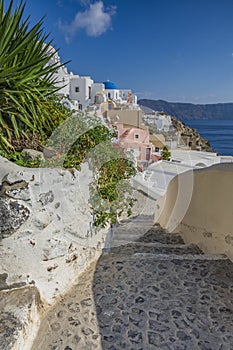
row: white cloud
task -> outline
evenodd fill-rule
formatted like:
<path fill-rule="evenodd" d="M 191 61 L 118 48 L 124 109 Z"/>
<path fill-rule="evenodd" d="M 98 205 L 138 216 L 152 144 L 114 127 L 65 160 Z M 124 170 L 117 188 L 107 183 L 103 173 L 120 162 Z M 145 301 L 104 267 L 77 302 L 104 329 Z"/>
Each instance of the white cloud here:
<path fill-rule="evenodd" d="M 104 8 L 104 4 L 101 0 L 90 5 L 88 9 L 83 12 L 78 12 L 75 16 L 74 20 L 69 24 L 64 25 L 60 23 L 59 26 L 61 30 L 65 33 L 67 42 L 68 40 L 69 42 L 79 29 L 85 30 L 88 36 L 97 37 L 101 35 L 107 31 L 111 27 L 111 23 L 112 17 L 116 12 L 116 7 Z"/>

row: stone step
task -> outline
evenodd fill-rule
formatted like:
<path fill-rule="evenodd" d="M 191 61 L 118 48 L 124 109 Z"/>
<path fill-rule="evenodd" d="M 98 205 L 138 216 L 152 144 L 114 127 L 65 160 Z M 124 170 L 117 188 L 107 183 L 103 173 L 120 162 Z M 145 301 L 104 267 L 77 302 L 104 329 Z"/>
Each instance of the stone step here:
<path fill-rule="evenodd" d="M 102 256 L 95 271 L 93 290 L 96 304 L 101 306 L 98 310 L 98 323 L 101 329 L 103 349 L 111 349 L 110 345 L 114 343 L 114 349 L 132 349 L 136 350 L 143 349 L 207 349 L 211 350 L 232 349 L 233 333 L 233 265 L 229 260 L 220 255 L 199 255 L 187 257 L 172 255 L 144 255 L 136 254 L 129 257 L 124 255 L 119 256 L 112 254 Z"/>
<path fill-rule="evenodd" d="M 137 253 L 133 254 L 124 254 L 125 247 L 121 246 L 121 254 L 109 253 L 102 254 L 95 265 L 81 276 L 77 284 L 49 312 L 41 323 L 41 328 L 31 350 L 52 349 L 62 350 L 69 349 L 142 350 L 190 350 L 206 349 L 213 350 L 232 350 L 233 338 L 233 263 L 228 259 L 221 255 L 194 254 L 190 255 Z M 138 246 L 151 247 L 158 245 L 154 243 L 134 243 Z"/>
<path fill-rule="evenodd" d="M 131 242 L 152 243 L 174 244 L 184 244 L 184 242 L 182 238 L 179 234 L 173 233 L 156 232 L 151 230 L 150 229 L 147 233 L 142 236 L 137 234 L 128 234 L 118 233 L 114 234 L 112 239 L 111 242 L 111 246 L 117 246 Z"/>
<path fill-rule="evenodd" d="M 150 228 L 146 228 L 139 230 L 135 230 L 135 232 L 130 232 L 130 231 L 126 229 L 122 229 L 122 227 L 121 227 L 116 231 L 114 231 L 112 237 L 110 241 L 110 245 L 111 247 L 116 246 L 124 245 L 131 242 L 136 242 L 142 237 L 143 237 L 148 230 Z"/>
<path fill-rule="evenodd" d="M 119 246 L 113 247 L 107 250 L 108 251 L 115 254 L 122 254 L 131 255 L 136 253 L 139 254 L 174 254 L 180 255 L 185 254 L 204 254 L 199 248 L 197 245 L 193 244 L 180 244 L 176 245 L 172 244 L 164 244 L 156 242 L 154 243 L 147 243 L 134 242 L 121 246 Z"/>
<path fill-rule="evenodd" d="M 184 241 L 182 237 L 177 233 L 169 233 L 158 225 L 157 225 L 155 226 L 154 226 L 150 229 L 141 237 L 136 241 L 141 242 L 148 243 L 157 242 L 167 244 L 184 244 Z"/>
<path fill-rule="evenodd" d="M 184 260 L 191 261 L 196 260 L 204 261 L 229 260 L 229 258 L 224 254 L 207 254 L 201 253 L 195 254 L 189 252 L 185 253 L 177 249 L 177 251 L 161 253 L 157 252 L 152 253 L 148 252 L 140 252 L 130 253 L 122 249 L 121 253 L 118 246 L 117 248 L 112 248 L 112 250 L 107 250 L 102 253 L 111 256 L 111 259 L 115 259 L 122 262 L 132 260 L 141 261 L 149 260 L 153 260 L 154 262 L 159 261 L 177 260 L 184 261 Z M 119 253 L 117 254 L 115 253 L 115 249 L 119 249 Z"/>
<path fill-rule="evenodd" d="M 185 244 L 182 238 L 179 234 L 173 233 L 168 233 L 158 224 L 151 226 L 146 225 L 137 223 L 136 226 L 134 222 L 133 227 L 126 224 L 120 225 L 114 228 L 110 245 L 112 247 L 117 246 L 131 242 L 139 242 L 150 243 L 157 242 L 165 244 Z"/>
<path fill-rule="evenodd" d="M 136 241 L 141 242 L 148 243 L 157 242 L 167 244 L 184 244 L 184 240 L 183 239 L 179 234 L 175 233 L 168 233 L 164 230 L 160 228 L 156 227 L 155 229 L 154 227 L 152 228 L 146 232 L 146 234 L 141 237 Z"/>
<path fill-rule="evenodd" d="M 156 261 L 159 260 L 191 260 L 189 261 L 196 260 L 207 261 L 211 260 L 215 261 L 216 260 L 229 260 L 227 256 L 223 254 L 175 254 L 171 253 L 169 254 L 163 253 L 159 254 L 147 253 L 134 253 L 134 254 L 130 256 L 130 258 L 137 259 L 152 259 Z"/>

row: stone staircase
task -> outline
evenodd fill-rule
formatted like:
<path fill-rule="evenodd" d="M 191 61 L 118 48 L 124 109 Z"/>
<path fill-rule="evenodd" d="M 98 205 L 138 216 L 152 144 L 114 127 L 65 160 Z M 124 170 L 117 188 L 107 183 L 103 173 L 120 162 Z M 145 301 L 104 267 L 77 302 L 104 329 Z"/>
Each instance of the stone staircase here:
<path fill-rule="evenodd" d="M 205 254 L 194 244 L 184 244 L 183 238 L 176 234 L 166 233 L 159 225 L 155 225 L 140 236 L 140 231 L 146 224 L 146 218 L 142 216 L 129 227 L 129 222 L 125 221 L 113 233 L 111 246 L 106 249 L 95 266 L 91 267 L 79 280 L 76 286 L 46 315 L 32 349 L 57 350 L 119 350 L 123 349 L 132 350 L 229 350 L 233 349 L 233 264 L 223 255 L 215 255 Z"/>

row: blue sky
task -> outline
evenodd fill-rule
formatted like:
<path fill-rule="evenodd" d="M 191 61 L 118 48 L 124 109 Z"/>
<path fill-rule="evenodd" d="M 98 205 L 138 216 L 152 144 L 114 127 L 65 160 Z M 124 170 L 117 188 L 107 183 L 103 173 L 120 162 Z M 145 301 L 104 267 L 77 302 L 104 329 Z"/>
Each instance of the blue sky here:
<path fill-rule="evenodd" d="M 233 102 L 233 0 L 101 0 L 28 0 L 25 13 L 30 14 L 32 24 L 45 15 L 44 26 L 45 30 L 54 41 L 55 47 L 60 48 L 59 53 L 63 61 L 72 60 L 67 66 L 70 72 L 81 75 L 90 75 L 97 83 L 108 79 L 113 81 L 121 88 L 130 88 L 142 98 L 163 99 L 170 101 L 201 103 Z M 6 6 L 10 3 L 5 0 Z"/>

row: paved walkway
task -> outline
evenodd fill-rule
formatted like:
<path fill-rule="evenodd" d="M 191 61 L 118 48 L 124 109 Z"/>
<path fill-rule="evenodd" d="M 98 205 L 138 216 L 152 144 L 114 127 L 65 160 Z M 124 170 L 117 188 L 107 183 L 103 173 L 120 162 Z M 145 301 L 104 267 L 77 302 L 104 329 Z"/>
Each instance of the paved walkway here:
<path fill-rule="evenodd" d="M 130 223 L 126 221 L 115 230 L 112 239 L 112 248 L 105 251 L 95 265 L 93 265 L 79 278 L 79 282 L 50 310 L 43 320 L 32 350 L 144 350 L 151 350 L 155 349 L 164 350 L 233 350 L 233 265 L 226 257 L 219 255 L 207 255 L 202 253 L 196 245 L 185 245 L 180 235 L 166 233 L 158 224 L 149 229 L 145 223 L 152 218 L 142 215 Z"/>

